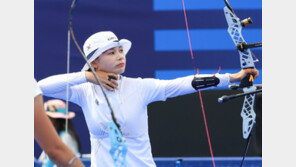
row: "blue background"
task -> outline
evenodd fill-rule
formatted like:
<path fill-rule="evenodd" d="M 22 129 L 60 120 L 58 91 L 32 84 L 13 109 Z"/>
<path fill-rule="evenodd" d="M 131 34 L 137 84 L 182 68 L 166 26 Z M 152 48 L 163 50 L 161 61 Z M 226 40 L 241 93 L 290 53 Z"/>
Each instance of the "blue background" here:
<path fill-rule="evenodd" d="M 195 58 L 193 61 L 190 55 L 181 0 L 96 0 L 82 0 L 77 3 L 73 16 L 73 27 L 78 43 L 82 46 L 84 42 L 90 35 L 99 31 L 111 30 L 120 38 L 125 38 L 132 41 L 132 47 L 127 56 L 127 67 L 124 75 L 130 77 L 150 77 L 164 79 L 170 79 L 195 73 L 192 67 L 197 66 L 203 74 L 217 72 L 220 66 L 222 69 L 222 73 L 239 71 L 240 66 L 238 53 L 235 49 L 230 37 L 227 32 L 227 25 L 223 11 L 224 4 L 222 0 L 185 0 L 192 43 Z M 51 0 L 35 0 L 34 9 L 34 75 L 37 81 L 46 77 L 57 74 L 66 73 L 68 14 L 70 7 L 71 1 Z M 243 30 L 244 36 L 248 43 L 258 42 L 262 40 L 262 5 L 260 0 L 229 0 L 239 17 L 244 18 L 251 17 L 254 23 Z M 70 110 L 75 111 L 77 115 L 73 120 L 82 144 L 82 153 L 90 153 L 89 134 L 80 107 L 74 104 L 70 104 Z M 71 72 L 80 71 L 85 63 L 72 42 L 71 47 Z M 261 71 L 262 49 L 254 49 L 253 52 L 260 62 L 255 65 Z M 35 141 L 35 157 L 38 157 L 41 150 Z M 262 74 L 256 82 L 257 84 L 262 82 Z M 45 100 L 50 99 L 45 96 Z"/>

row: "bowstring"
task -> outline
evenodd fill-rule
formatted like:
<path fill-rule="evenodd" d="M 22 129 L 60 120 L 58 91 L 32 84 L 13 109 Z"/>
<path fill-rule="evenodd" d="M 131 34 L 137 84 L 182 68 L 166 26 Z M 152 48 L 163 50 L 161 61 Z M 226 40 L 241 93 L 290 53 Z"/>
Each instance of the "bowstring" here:
<path fill-rule="evenodd" d="M 202 97 L 201 91 L 199 90 L 198 90 L 200 102 L 201 104 L 202 111 L 205 127 L 206 132 L 207 136 L 208 144 L 209 144 L 209 148 L 212 160 L 213 166 L 216 167 L 214 157 L 211 143 L 210 136 L 208 129 L 208 127 L 206 119 L 205 111 L 203 102 Z M 194 58 L 193 51 L 191 42 L 190 37 L 188 22 L 186 13 L 185 4 L 184 0 L 182 0 L 183 9 L 185 21 L 186 26 L 187 34 L 190 50 L 192 61 Z M 196 69 L 197 72 L 199 70 L 195 67 L 193 67 Z"/>
<path fill-rule="evenodd" d="M 67 116 L 65 120 L 65 130 L 67 134 L 68 132 L 68 122 L 69 106 L 69 79 L 67 79 L 66 95 L 66 114 Z M 68 29 L 67 42 L 67 74 L 71 73 L 70 72 L 70 32 Z"/>

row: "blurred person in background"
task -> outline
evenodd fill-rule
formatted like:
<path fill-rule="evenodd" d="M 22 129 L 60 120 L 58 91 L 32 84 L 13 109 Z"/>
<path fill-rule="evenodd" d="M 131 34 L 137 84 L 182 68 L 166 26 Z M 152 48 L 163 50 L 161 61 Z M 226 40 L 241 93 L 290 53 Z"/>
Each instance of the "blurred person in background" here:
<path fill-rule="evenodd" d="M 71 120 L 71 119 L 75 117 L 75 113 L 70 111 L 69 111 L 67 115 L 66 107 L 66 103 L 61 100 L 57 99 L 53 99 L 48 101 L 44 103 L 44 108 L 46 112 L 46 113 L 51 121 L 57 132 L 62 141 L 73 151 L 75 155 L 79 157 L 80 155 L 80 149 L 81 147 L 79 139 L 74 128 L 74 126 Z M 43 167 L 52 167 L 56 166 L 50 159 L 46 154 L 44 151 L 40 154 L 39 160 L 43 162 Z M 68 119 L 68 127 L 66 127 L 66 119 Z M 66 128 L 68 128 L 67 130 L 66 132 Z"/>

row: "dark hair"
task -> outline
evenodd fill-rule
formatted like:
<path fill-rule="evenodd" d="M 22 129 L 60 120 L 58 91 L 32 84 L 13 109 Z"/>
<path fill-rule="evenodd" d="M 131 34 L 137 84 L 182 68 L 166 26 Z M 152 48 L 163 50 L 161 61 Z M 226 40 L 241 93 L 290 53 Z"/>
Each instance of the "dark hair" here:
<path fill-rule="evenodd" d="M 59 133 L 64 130 L 65 130 L 66 126 L 65 127 L 66 120 L 64 119 L 58 118 L 56 119 L 49 117 L 55 128 L 57 132 L 58 133 Z M 68 119 L 68 131 L 71 136 L 76 140 L 78 144 L 78 149 L 80 153 L 81 151 L 81 144 L 75 129 L 73 124 L 71 120 L 72 119 Z"/>

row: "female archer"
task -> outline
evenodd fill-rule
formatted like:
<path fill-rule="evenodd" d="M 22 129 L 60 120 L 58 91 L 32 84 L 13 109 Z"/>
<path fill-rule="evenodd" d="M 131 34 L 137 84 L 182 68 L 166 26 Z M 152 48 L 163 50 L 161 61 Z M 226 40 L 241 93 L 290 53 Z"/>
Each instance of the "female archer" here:
<path fill-rule="evenodd" d="M 208 89 L 218 87 L 225 86 L 233 82 L 238 82 L 248 74 L 248 70 L 242 70 L 235 74 L 195 75 L 169 80 L 161 80 L 150 78 L 145 79 L 125 77 L 121 75 L 125 71 L 126 63 L 126 55 L 131 47 L 131 42 L 126 39 L 119 40 L 113 32 L 105 31 L 93 34 L 85 42 L 83 48 L 85 55 L 99 77 L 114 111 L 115 117 L 121 128 L 122 134 L 126 140 L 127 149 L 126 160 L 127 166 L 134 167 L 149 167 L 156 166 L 153 160 L 148 130 L 147 104 L 156 101 L 164 101 L 168 98 L 186 94 L 193 93 L 198 89 Z M 114 166 L 113 159 L 109 153 L 110 145 L 110 141 L 108 137 L 108 123 L 112 120 L 109 108 L 101 90 L 97 84 L 94 76 L 90 71 L 86 63 L 81 72 L 66 74 L 55 75 L 41 80 L 38 84 L 46 96 L 50 96 L 56 98 L 66 99 L 67 82 L 69 85 L 69 100 L 77 104 L 82 108 L 90 134 L 91 146 L 91 163 L 93 167 L 108 166 Z M 257 77 L 259 72 L 254 68 L 251 72 Z M 113 79 L 108 78 L 111 74 L 115 75 Z"/>

